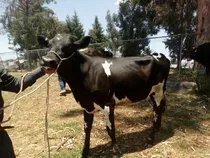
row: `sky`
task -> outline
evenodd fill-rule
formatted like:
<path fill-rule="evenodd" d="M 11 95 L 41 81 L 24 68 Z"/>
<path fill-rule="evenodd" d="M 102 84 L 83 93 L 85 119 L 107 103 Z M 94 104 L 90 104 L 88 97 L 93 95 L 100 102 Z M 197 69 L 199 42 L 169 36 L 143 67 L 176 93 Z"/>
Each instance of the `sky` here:
<path fill-rule="evenodd" d="M 105 18 L 108 10 L 110 10 L 111 14 L 113 13 L 117 13 L 118 11 L 118 4 L 120 0 L 69 0 L 57 0 L 56 4 L 52 3 L 46 6 L 53 10 L 60 21 L 65 21 L 68 14 L 71 17 L 74 13 L 74 11 L 76 11 L 78 15 L 80 20 L 83 25 L 86 35 L 88 34 L 88 30 L 92 28 L 92 25 L 94 21 L 95 16 L 98 16 L 100 22 L 105 31 L 106 27 L 106 22 Z M 166 54 L 168 57 L 168 50 L 165 49 L 165 45 L 161 42 L 165 39 L 155 39 L 150 41 L 150 48 L 154 51 Z M 8 40 L 6 35 L 0 35 L 0 53 L 7 52 L 11 52 L 11 50 L 7 47 L 11 47 L 12 46 L 8 44 Z M 167 34 L 162 30 L 155 36 L 162 36 Z M 0 15 L 4 12 L 4 8 L 0 8 Z M 0 54 L 3 58 L 5 57 L 4 56 Z"/>

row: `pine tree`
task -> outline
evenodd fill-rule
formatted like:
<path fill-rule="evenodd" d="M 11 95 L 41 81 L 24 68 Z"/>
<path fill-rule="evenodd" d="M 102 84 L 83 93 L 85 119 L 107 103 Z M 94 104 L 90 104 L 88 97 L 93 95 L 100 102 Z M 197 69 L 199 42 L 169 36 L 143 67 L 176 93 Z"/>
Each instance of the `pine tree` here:
<path fill-rule="evenodd" d="M 83 26 L 79 20 L 79 18 L 75 10 L 73 17 L 72 15 L 71 19 L 69 16 L 67 16 L 66 21 L 68 29 L 70 34 L 75 36 L 79 39 L 83 37 L 85 34 L 83 27 Z"/>
<path fill-rule="evenodd" d="M 92 29 L 90 29 L 88 34 L 91 38 L 91 43 L 101 43 L 106 41 L 106 37 L 105 37 L 103 29 L 99 21 L 97 16 L 95 16 L 95 19 L 93 24 L 92 25 Z M 103 50 L 104 45 L 99 44 L 95 44 L 95 45 L 90 46 L 96 48 L 102 48 Z"/>

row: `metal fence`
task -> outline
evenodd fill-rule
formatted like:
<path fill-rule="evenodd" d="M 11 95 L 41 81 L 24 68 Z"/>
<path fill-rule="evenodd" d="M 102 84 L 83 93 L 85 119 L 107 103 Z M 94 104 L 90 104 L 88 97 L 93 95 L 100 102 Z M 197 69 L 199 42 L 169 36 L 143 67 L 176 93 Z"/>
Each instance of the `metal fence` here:
<path fill-rule="evenodd" d="M 18 52 L 4 52 L 0 53 L 0 66 L 10 71 L 14 71 L 23 70 L 29 71 L 41 65 L 41 60 L 42 56 L 46 55 L 48 49 L 37 49 L 35 50 L 25 50 L 27 51 L 16 53 Z"/>
<path fill-rule="evenodd" d="M 24 70 L 29 71 L 36 68 L 36 67 L 40 66 L 42 56 L 46 55 L 48 49 L 36 49 L 34 50 L 26 50 L 22 52 L 16 53 L 18 52 L 0 52 L 0 66 L 10 71 L 15 71 Z M 169 56 L 169 51 L 165 48 L 165 44 L 162 42 L 168 37 L 162 38 L 163 37 L 158 38 L 156 37 L 152 39 L 150 39 L 150 43 L 149 46 L 152 52 L 156 52 L 165 54 L 168 58 Z M 182 68 L 188 68 L 192 69 L 193 67 L 194 62 L 192 61 L 182 60 Z M 176 68 L 177 67 L 177 63 L 172 63 L 171 66 L 172 68 Z"/>

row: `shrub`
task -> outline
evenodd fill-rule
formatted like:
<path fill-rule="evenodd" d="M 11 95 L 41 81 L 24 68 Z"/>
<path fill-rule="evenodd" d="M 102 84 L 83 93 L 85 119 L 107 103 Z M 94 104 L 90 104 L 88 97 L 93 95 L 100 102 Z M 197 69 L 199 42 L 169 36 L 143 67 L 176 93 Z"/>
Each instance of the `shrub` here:
<path fill-rule="evenodd" d="M 202 71 L 197 71 L 196 76 L 196 80 L 197 88 L 199 89 L 197 89 L 199 93 L 203 94 L 210 95 L 210 77 L 209 77 Z"/>

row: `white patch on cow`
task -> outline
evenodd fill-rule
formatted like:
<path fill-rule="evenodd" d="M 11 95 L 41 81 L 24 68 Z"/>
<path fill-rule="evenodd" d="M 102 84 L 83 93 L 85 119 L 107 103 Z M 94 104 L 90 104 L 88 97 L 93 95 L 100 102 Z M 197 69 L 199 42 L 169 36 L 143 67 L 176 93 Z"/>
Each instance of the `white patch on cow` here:
<path fill-rule="evenodd" d="M 84 122 L 84 128 L 87 129 L 88 127 L 86 122 Z"/>
<path fill-rule="evenodd" d="M 102 63 L 102 65 L 106 74 L 108 77 L 111 76 L 110 66 L 112 65 L 112 62 L 108 63 L 105 59 L 105 63 Z"/>
<path fill-rule="evenodd" d="M 120 101 L 116 96 L 114 92 L 113 97 L 115 101 L 115 103 L 121 102 Z"/>
<path fill-rule="evenodd" d="M 107 125 L 110 130 L 113 129 L 111 127 L 111 123 L 109 119 L 110 109 L 110 107 L 109 106 L 105 106 L 103 112 L 105 117 L 106 125 L 106 127 Z"/>
<path fill-rule="evenodd" d="M 161 57 L 162 57 L 160 53 L 156 53 L 151 55 L 157 60 L 158 62 Z"/>
<path fill-rule="evenodd" d="M 88 48 L 82 48 L 84 49 L 79 49 L 79 51 L 84 52 L 88 50 Z"/>
<path fill-rule="evenodd" d="M 165 80 L 163 80 L 163 82 L 158 83 L 158 84 L 153 86 L 149 94 L 149 95 L 154 92 L 155 94 L 153 96 L 157 106 L 159 106 L 161 101 L 164 97 L 163 87 L 165 82 Z"/>
<path fill-rule="evenodd" d="M 154 119 L 153 117 L 154 122 L 157 122 L 158 117 L 156 113 L 154 112 L 153 111 L 153 115 Z"/>
<path fill-rule="evenodd" d="M 89 114 L 94 114 L 95 112 L 100 110 L 104 115 L 105 117 L 106 127 L 107 125 L 110 130 L 112 129 L 110 120 L 109 119 L 110 111 L 110 107 L 109 106 L 105 106 L 103 110 L 99 105 L 94 103 L 94 107 L 95 109 L 94 110 L 90 112 L 88 111 L 84 108 L 83 109 Z M 86 121 L 84 124 L 84 128 L 86 129 L 88 127 Z M 79 100 L 77 103 L 80 105 L 80 104 Z"/>

